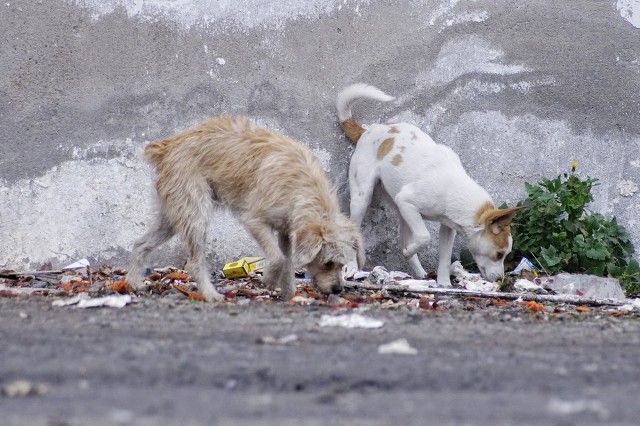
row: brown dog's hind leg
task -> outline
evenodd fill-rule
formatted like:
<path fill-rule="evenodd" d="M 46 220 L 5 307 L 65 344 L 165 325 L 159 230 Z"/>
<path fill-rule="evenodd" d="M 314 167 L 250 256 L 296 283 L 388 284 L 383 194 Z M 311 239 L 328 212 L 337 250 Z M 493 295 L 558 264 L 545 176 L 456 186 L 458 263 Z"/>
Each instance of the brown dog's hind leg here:
<path fill-rule="evenodd" d="M 128 271 L 126 277 L 126 282 L 136 290 L 142 289 L 144 285 L 144 261 L 150 252 L 171 238 L 174 233 L 168 221 L 164 215 L 160 213 L 150 229 L 141 237 L 135 242 L 130 257 Z"/>

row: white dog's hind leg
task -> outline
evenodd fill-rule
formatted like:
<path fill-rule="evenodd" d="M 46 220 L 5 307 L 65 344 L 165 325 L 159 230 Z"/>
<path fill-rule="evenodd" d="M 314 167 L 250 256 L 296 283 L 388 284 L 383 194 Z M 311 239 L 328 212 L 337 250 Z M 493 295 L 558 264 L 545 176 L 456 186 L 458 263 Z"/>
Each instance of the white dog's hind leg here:
<path fill-rule="evenodd" d="M 440 287 L 451 287 L 450 276 L 450 269 L 452 252 L 456 233 L 457 231 L 441 223 L 439 233 L 439 261 L 437 273 L 437 282 Z"/>
<path fill-rule="evenodd" d="M 357 228 L 361 229 L 362 222 L 372 198 L 376 182 L 377 176 L 373 173 L 363 168 L 359 169 L 351 165 L 349 180 L 350 192 L 350 218 Z M 359 270 L 356 258 L 349 259 L 343 270 L 344 277 L 351 277 L 355 272 Z"/>
<path fill-rule="evenodd" d="M 415 278 L 421 279 L 426 277 L 427 273 L 423 268 L 418 258 L 417 254 L 415 254 L 407 259 L 407 260 L 413 272 Z M 399 228 L 400 230 L 400 236 L 403 247 L 405 247 L 410 243 L 411 235 L 410 229 L 402 217 L 399 218 L 400 224 Z"/>
<path fill-rule="evenodd" d="M 411 234 L 403 248 L 403 254 L 406 258 L 410 258 L 417 253 L 419 249 L 425 245 L 430 239 L 430 235 L 427 229 L 419 209 L 411 202 L 411 195 L 406 191 L 402 191 L 395 196 L 394 201 L 402 218 L 409 229 Z"/>

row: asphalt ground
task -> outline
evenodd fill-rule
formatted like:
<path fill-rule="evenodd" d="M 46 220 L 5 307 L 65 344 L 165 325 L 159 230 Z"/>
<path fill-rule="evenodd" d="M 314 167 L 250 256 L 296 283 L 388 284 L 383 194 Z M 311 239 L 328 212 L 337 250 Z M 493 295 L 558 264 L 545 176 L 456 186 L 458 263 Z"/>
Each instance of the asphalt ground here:
<path fill-rule="evenodd" d="M 372 304 L 355 308 L 253 300 L 243 304 L 211 304 L 175 297 L 139 297 L 123 308 L 80 309 L 73 306 L 53 307 L 53 296 L 0 297 L 0 383 L 5 391 L 16 380 L 23 380 L 32 387 L 32 396 L 0 396 L 0 425 L 378 425 L 637 425 L 640 421 L 640 322 L 636 314 L 619 315 L 602 307 L 579 313 L 573 306 L 546 305 L 544 312 L 536 312 L 519 303 L 501 303 L 471 298 L 439 300 L 437 309 L 419 309 L 416 304 Z M 321 326 L 322 317 L 354 313 L 384 322 L 381 327 L 370 329 Z M 404 338 L 417 354 L 379 354 L 379 346 Z"/>

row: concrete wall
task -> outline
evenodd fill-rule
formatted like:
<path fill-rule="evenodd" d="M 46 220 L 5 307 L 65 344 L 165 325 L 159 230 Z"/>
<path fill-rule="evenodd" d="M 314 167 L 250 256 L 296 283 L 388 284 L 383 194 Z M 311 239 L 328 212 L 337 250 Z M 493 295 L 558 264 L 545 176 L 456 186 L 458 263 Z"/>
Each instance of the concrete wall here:
<path fill-rule="evenodd" d="M 55 268 L 84 256 L 96 263 L 123 265 L 134 240 L 145 231 L 153 202 L 151 172 L 139 155 L 145 143 L 188 128 L 208 116 L 224 112 L 246 112 L 262 124 L 306 143 L 321 159 L 331 179 L 339 186 L 342 205 L 348 206 L 347 165 L 352 150 L 337 126 L 334 105 L 335 94 L 346 85 L 360 81 L 373 84 L 398 97 L 396 104 L 359 104 L 355 115 L 364 123 L 393 119 L 412 121 L 458 152 L 469 173 L 494 196 L 495 202 L 514 202 L 524 196 L 523 183 L 557 175 L 578 161 L 580 174 L 601 179 L 592 209 L 618 218 L 632 234 L 640 249 L 639 199 L 640 169 L 640 0 L 507 1 L 491 0 L 84 0 L 4 0 L 0 10 L 0 268 L 28 269 L 50 260 Z M 365 229 L 370 263 L 407 270 L 399 249 L 395 221 L 388 209 L 378 206 L 370 210 Z M 256 254 L 256 246 L 232 218 L 217 215 L 211 231 L 210 259 L 214 267 L 237 256 Z M 185 259 L 176 240 L 155 253 L 150 264 L 179 264 Z M 435 265 L 434 248 L 420 253 L 427 265 Z"/>

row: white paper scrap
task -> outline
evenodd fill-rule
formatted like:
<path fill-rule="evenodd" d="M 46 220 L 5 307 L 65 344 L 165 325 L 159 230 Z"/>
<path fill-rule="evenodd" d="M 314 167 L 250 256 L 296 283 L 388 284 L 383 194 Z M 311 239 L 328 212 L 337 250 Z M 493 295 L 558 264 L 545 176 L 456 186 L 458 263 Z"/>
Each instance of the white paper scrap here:
<path fill-rule="evenodd" d="M 83 258 L 63 268 L 63 270 L 70 270 L 86 268 L 86 267 L 90 266 L 90 262 L 85 258 Z"/>
<path fill-rule="evenodd" d="M 386 344 L 383 344 L 378 347 L 378 353 L 383 354 L 396 354 L 411 355 L 415 355 L 419 352 L 410 345 L 406 339 L 402 338 L 391 342 Z"/>
<path fill-rule="evenodd" d="M 334 315 L 323 315 L 319 323 L 320 327 L 334 327 L 357 328 L 364 328 L 369 329 L 382 327 L 384 323 L 383 321 L 357 314 Z"/>

